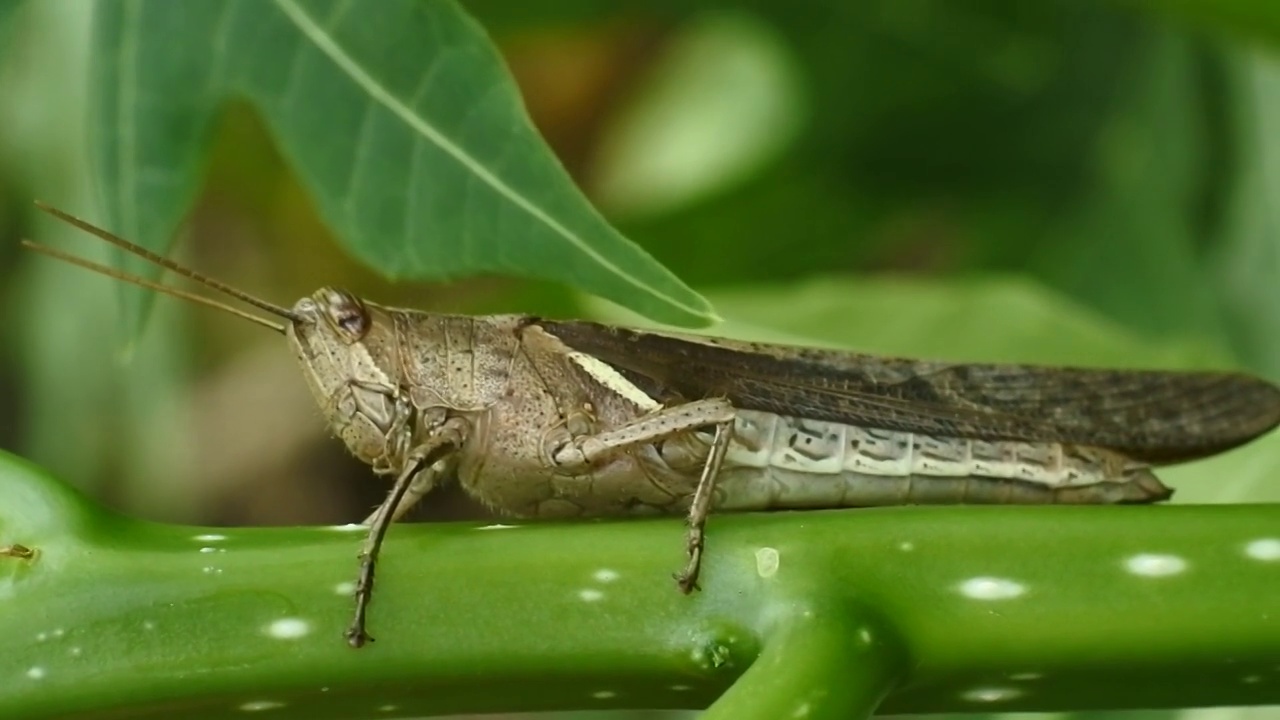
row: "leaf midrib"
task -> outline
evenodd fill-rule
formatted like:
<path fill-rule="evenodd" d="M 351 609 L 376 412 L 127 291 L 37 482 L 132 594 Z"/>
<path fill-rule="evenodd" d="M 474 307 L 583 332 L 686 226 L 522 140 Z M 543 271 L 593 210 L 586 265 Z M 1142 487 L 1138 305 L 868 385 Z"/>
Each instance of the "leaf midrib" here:
<path fill-rule="evenodd" d="M 272 0 L 295 27 L 371 98 L 386 108 L 414 131 L 456 160 L 493 190 L 549 228 L 558 236 L 620 279 L 652 297 L 659 298 L 693 316 L 703 316 L 706 312 L 682 302 L 640 281 L 597 252 L 578 235 L 562 225 L 541 208 L 531 203 L 527 199 L 490 172 L 484 166 L 407 107 L 386 88 L 362 69 L 325 29 L 318 24 L 293 0 Z"/>

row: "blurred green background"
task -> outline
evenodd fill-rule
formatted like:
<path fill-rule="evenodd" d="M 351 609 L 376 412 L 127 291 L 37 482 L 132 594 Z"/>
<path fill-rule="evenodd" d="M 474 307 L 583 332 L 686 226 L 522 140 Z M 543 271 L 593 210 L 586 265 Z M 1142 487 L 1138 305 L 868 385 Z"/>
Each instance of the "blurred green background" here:
<path fill-rule="evenodd" d="M 518 80 L 535 123 L 578 182 L 618 228 L 712 300 L 728 322 L 719 333 L 835 344 L 870 351 L 957 359 L 1173 367 L 1241 367 L 1280 381 L 1280 233 L 1275 200 L 1280 184 L 1280 64 L 1268 41 L 1280 38 L 1280 8 L 1240 1 L 1217 3 L 1147 3 L 900 0 L 775 3 L 508 3 L 480 0 L 465 4 L 493 34 Z M 93 206 L 84 130 L 91 3 L 82 0 L 0 1 L 0 408 L 0 446 L 30 457 L 123 512 L 159 520 L 212 524 L 306 524 L 357 521 L 386 491 L 331 438 L 279 338 L 226 317 L 163 300 L 137 344 L 124 339 L 111 283 L 20 252 L 16 240 L 24 235 L 101 257 L 87 239 L 34 215 L 31 200 L 39 197 L 80 212 Z M 286 305 L 321 284 L 344 285 L 378 302 L 435 310 L 535 312 L 616 319 L 626 314 L 563 287 L 495 277 L 432 285 L 387 282 L 341 253 L 253 112 L 233 105 L 218 126 L 208 179 L 176 256 L 207 273 Z M 1182 501 L 1280 501 L 1280 447 L 1270 438 L 1225 458 L 1167 474 Z M 476 518 L 484 512 L 456 491 L 441 491 L 420 518 Z M 1243 719 L 1280 716 L 1278 709 L 1127 713 L 1132 717 Z"/>

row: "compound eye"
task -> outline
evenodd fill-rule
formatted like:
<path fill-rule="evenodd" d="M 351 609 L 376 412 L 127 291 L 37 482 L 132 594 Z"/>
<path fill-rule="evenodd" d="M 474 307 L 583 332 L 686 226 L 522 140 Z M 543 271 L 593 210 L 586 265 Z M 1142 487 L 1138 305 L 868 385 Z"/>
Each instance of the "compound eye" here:
<path fill-rule="evenodd" d="M 362 308 L 355 309 L 350 308 L 344 309 L 341 314 L 335 318 L 336 324 L 348 334 L 359 339 L 367 332 L 367 315 Z"/>
<path fill-rule="evenodd" d="M 360 300 L 346 291 L 336 290 L 330 290 L 327 305 L 329 318 L 333 326 L 337 329 L 352 342 L 360 340 L 368 332 L 370 325 L 370 319 L 368 311 Z"/>

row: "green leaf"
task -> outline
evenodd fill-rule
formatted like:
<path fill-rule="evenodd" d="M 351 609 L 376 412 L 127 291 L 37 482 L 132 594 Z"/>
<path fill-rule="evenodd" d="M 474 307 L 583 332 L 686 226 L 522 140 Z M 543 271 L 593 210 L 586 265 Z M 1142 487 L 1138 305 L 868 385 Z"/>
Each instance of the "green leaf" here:
<path fill-rule="evenodd" d="M 1213 56 L 1197 39 L 1156 30 L 1144 36 L 1139 60 L 1130 66 L 1129 88 L 1089 154 L 1095 159 L 1088 191 L 1077 199 L 1072 211 L 1053 218 L 1036 245 L 1025 249 L 1026 268 L 1056 288 L 1153 337 L 1202 335 L 1217 341 L 1226 337 L 1205 248 L 1214 244 L 1226 187 L 1230 187 L 1230 162 L 1221 149 L 1234 141 L 1223 124 L 1212 117 L 1218 100 L 1207 81 L 1218 69 Z"/>
<path fill-rule="evenodd" d="M 1150 12 L 1166 14 L 1182 22 L 1190 21 L 1198 30 L 1207 25 L 1219 28 L 1239 37 L 1261 41 L 1273 46 L 1280 44 L 1280 5 L 1270 0 L 1124 0 L 1123 5 L 1145 6 Z"/>
<path fill-rule="evenodd" d="M 707 303 L 638 247 L 616 232 L 584 197 L 529 122 L 513 82 L 486 34 L 451 1 L 392 0 L 359 6 L 337 0 L 195 0 L 179 4 L 156 0 L 107 0 L 95 6 L 93 147 L 109 228 L 152 247 L 162 247 L 198 192 L 208 144 L 221 105 L 230 97 L 244 97 L 257 108 L 329 224 L 352 253 L 389 277 L 433 280 L 492 272 L 553 280 L 614 300 L 652 318 L 683 325 L 702 323 L 713 316 Z"/>
<path fill-rule="evenodd" d="M 9 43 L 10 34 L 16 14 L 24 0 L 0 0 L 0 47 L 8 47 Z M 0 52 L 0 58 L 4 57 Z"/>
<path fill-rule="evenodd" d="M 1280 275 L 1280 209 L 1273 200 L 1280 195 L 1280 66 L 1273 57 L 1261 54 L 1240 54 L 1232 63 L 1234 86 L 1240 88 L 1241 102 L 1234 160 L 1239 168 L 1234 199 L 1227 211 L 1221 241 L 1215 253 L 1218 286 L 1222 289 L 1227 326 L 1241 356 L 1271 377 L 1280 377 L 1280 284 L 1275 281 Z"/>

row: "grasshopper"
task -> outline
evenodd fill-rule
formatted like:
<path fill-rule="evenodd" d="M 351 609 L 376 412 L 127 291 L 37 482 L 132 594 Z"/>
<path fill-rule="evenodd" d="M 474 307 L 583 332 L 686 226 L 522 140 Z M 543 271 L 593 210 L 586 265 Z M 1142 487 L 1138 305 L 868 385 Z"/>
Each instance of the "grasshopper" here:
<path fill-rule="evenodd" d="M 1280 423 L 1280 388 L 1240 373 L 1141 371 L 937 362 L 637 330 L 583 321 L 558 321 L 523 315 L 462 316 L 380 306 L 338 288 L 324 287 L 285 309 L 208 278 L 66 213 L 38 203 L 43 210 L 125 250 L 286 321 L 277 323 L 215 300 L 136 277 L 25 241 L 32 249 L 131 283 L 233 313 L 283 333 L 332 432 L 377 474 L 394 478 L 389 495 L 365 521 L 369 529 L 362 547 L 353 618 L 344 636 L 351 647 L 363 646 L 378 554 L 388 528 L 438 484 L 452 479 L 489 507 L 513 516 L 555 518 L 683 513 L 687 516 L 686 563 L 674 577 L 685 594 L 696 589 L 710 512 L 927 504 L 1154 503 L 1172 496 L 1152 468 L 1220 453 L 1262 435 Z"/>
<path fill-rule="evenodd" d="M 33 559 L 37 551 L 24 545 L 15 543 L 15 544 L 0 546 L 0 557 L 10 557 L 18 559 Z"/>

